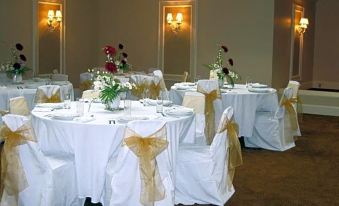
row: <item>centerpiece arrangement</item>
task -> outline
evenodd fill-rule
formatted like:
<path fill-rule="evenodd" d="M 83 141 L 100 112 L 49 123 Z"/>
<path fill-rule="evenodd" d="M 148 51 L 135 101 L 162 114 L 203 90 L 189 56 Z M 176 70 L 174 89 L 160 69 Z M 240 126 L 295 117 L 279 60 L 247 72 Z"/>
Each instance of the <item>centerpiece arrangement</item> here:
<path fill-rule="evenodd" d="M 222 87 L 225 81 L 226 80 L 229 85 L 233 88 L 236 81 L 240 80 L 240 75 L 233 70 L 229 69 L 233 67 L 234 63 L 232 58 L 228 58 L 224 66 L 224 62 L 222 57 L 222 53 L 226 53 L 228 52 L 228 48 L 223 45 L 219 48 L 215 62 L 204 66 L 208 67 L 210 70 L 210 79 L 218 79 L 219 81 L 219 86 Z"/>
<path fill-rule="evenodd" d="M 118 50 L 111 46 L 107 46 L 103 48 L 105 55 L 106 53 L 106 58 L 105 71 L 101 71 L 99 70 L 95 72 L 91 71 L 94 73 L 93 80 L 93 84 L 94 90 L 99 90 L 100 92 L 99 99 L 100 97 L 101 102 L 105 104 L 107 110 L 114 110 L 119 108 L 120 101 L 122 96 L 128 91 L 134 89 L 135 85 L 128 82 L 121 82 L 114 74 L 120 71 L 125 72 L 131 67 L 127 62 L 127 54 L 123 52 L 122 53 L 123 45 L 119 44 Z"/>
<path fill-rule="evenodd" d="M 0 64 L 0 71 L 6 72 L 8 77 L 13 79 L 13 83 L 18 83 L 22 82 L 22 75 L 27 71 L 31 69 L 29 68 L 25 65 L 27 60 L 24 54 L 21 53 L 24 48 L 21 43 L 17 43 L 14 47 L 10 49 L 11 58 L 7 61 L 4 63 Z"/>

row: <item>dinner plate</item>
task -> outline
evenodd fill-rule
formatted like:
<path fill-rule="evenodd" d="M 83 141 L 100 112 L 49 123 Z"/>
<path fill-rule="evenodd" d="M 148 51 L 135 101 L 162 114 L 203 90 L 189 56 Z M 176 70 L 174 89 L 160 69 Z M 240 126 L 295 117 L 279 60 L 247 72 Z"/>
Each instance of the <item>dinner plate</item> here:
<path fill-rule="evenodd" d="M 251 84 L 251 87 L 254 88 L 266 88 L 269 86 L 267 85 L 258 83 L 255 83 Z"/>
<path fill-rule="evenodd" d="M 193 109 L 182 107 L 173 107 L 168 109 L 167 109 L 163 112 L 167 115 L 170 116 L 179 117 L 184 116 L 188 116 L 193 114 Z"/>
<path fill-rule="evenodd" d="M 250 92 L 259 93 L 269 93 L 275 91 L 274 89 L 270 88 L 248 88 L 249 93 Z"/>
<path fill-rule="evenodd" d="M 47 108 L 62 109 L 64 107 L 64 103 L 40 103 L 35 106 L 37 107 Z"/>

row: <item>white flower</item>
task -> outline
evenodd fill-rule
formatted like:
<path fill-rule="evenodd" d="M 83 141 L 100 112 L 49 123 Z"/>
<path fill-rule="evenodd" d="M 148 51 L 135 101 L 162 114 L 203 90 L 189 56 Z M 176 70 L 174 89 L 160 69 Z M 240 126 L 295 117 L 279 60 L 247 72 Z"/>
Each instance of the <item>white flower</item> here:
<path fill-rule="evenodd" d="M 103 85 L 101 81 L 95 81 L 93 82 L 94 88 L 94 90 L 102 90 L 104 86 Z"/>

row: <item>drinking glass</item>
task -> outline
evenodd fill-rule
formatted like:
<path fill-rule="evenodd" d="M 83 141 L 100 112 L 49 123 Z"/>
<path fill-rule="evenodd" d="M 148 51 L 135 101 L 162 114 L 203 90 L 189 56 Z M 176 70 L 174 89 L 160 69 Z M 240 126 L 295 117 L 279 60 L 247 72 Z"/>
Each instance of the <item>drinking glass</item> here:
<path fill-rule="evenodd" d="M 70 93 L 64 93 L 64 100 L 63 98 L 64 104 L 64 108 L 66 109 L 70 109 L 71 107 L 71 97 Z"/>
<path fill-rule="evenodd" d="M 85 103 L 83 99 L 78 99 L 76 102 L 76 113 L 80 115 L 81 116 L 85 115 L 84 114 L 84 107 Z"/>
<path fill-rule="evenodd" d="M 131 108 L 132 110 L 131 106 L 132 104 L 131 100 L 126 99 L 124 102 L 124 109 L 127 115 L 130 116 L 131 116 Z"/>

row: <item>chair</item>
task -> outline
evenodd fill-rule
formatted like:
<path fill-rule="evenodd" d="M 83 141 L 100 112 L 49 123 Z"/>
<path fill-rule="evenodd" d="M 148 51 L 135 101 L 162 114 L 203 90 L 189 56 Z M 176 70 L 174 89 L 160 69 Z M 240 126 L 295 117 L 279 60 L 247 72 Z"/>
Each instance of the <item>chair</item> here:
<path fill-rule="evenodd" d="M 300 86 L 300 83 L 297 81 L 290 80 L 287 87 L 290 88 L 292 88 L 293 92 L 292 98 L 293 97 L 297 101 L 293 102 L 293 106 L 296 111 L 298 111 L 297 105 L 299 102 L 299 104 L 301 103 L 298 95 L 298 91 Z M 301 136 L 301 133 L 298 121 L 297 122 L 297 129 L 293 134 L 296 136 Z M 299 106 L 301 106 L 300 104 Z"/>
<path fill-rule="evenodd" d="M 169 96 L 168 92 L 164 79 L 163 74 L 161 70 L 154 70 L 153 73 L 154 77 L 153 82 L 154 83 L 153 87 L 157 87 L 156 94 L 154 94 L 153 99 L 156 99 L 160 94 L 160 92 L 162 92 L 165 99 L 169 100 Z M 151 83 L 150 89 L 152 90 L 152 84 Z M 151 94 L 153 93 L 151 92 L 150 92 Z M 160 90 L 159 88 L 160 86 Z"/>
<path fill-rule="evenodd" d="M 280 105 L 275 112 L 257 112 L 254 124 L 253 134 L 252 137 L 245 137 L 245 143 L 246 147 L 257 147 L 277 151 L 284 151 L 289 149 L 295 146 L 292 128 L 297 126 L 296 112 L 291 104 L 289 106 L 283 102 L 288 102 L 293 96 L 293 88 L 286 88 L 280 101 Z"/>
<path fill-rule="evenodd" d="M 186 138 L 183 142 L 187 141 L 192 143 L 193 142 L 197 144 L 206 145 L 205 126 L 205 97 L 202 93 L 187 91 L 189 92 L 185 92 L 183 99 L 182 106 L 193 108 L 196 115 L 196 130 L 195 139 L 193 140 L 186 140 Z"/>
<path fill-rule="evenodd" d="M 59 74 L 55 73 L 57 74 L 52 74 L 51 76 L 51 80 L 54 81 L 68 81 L 68 75 L 64 74 Z"/>
<path fill-rule="evenodd" d="M 45 156 L 40 150 L 36 142 L 33 130 L 27 117 L 11 114 L 2 117 L 5 124 L 0 130 L 1 138 L 5 138 L 4 151 L 2 158 L 2 170 L 4 186 L 0 204 L 2 206 L 11 206 L 15 205 L 24 206 L 58 206 L 62 205 L 69 206 L 80 206 L 83 202 L 78 199 L 77 192 L 74 163 L 69 159 L 60 159 L 55 157 Z M 11 148 L 11 144 L 16 146 Z"/>
<path fill-rule="evenodd" d="M 149 76 L 142 74 L 135 74 L 131 75 L 131 82 L 135 84 L 137 86 L 133 88 L 131 92 L 133 96 L 137 98 L 138 99 L 144 98 L 149 86 L 153 79 L 151 76 Z"/>
<path fill-rule="evenodd" d="M 9 113 L 14 114 L 25 116 L 29 115 L 30 113 L 30 112 L 27 101 L 26 100 L 23 96 L 19 96 L 19 97 L 10 98 L 9 103 Z"/>
<path fill-rule="evenodd" d="M 207 144 L 211 144 L 212 141 L 215 133 L 215 128 L 219 123 L 220 118 L 222 113 L 222 105 L 219 88 L 218 83 L 218 81 L 214 80 L 199 80 L 197 83 L 197 91 L 205 95 L 205 128 L 205 133 L 207 140 Z"/>
<path fill-rule="evenodd" d="M 211 145 L 210 146 L 206 145 L 206 146 L 190 144 L 179 145 L 179 149 L 177 157 L 175 196 L 175 203 L 178 204 L 180 203 L 185 205 L 202 204 L 224 205 L 227 201 L 235 192 L 232 182 L 236 166 L 242 165 L 241 149 L 236 129 L 236 125 L 233 120 L 233 110 L 230 106 L 224 110 L 224 111 L 216 134 Z"/>
<path fill-rule="evenodd" d="M 38 87 L 35 96 L 35 102 L 38 103 L 58 103 L 62 101 L 61 95 L 60 92 L 60 86 L 58 85 L 44 85 Z"/>
<path fill-rule="evenodd" d="M 81 73 L 80 76 L 80 80 L 79 89 L 82 91 L 88 90 L 92 88 L 93 82 L 93 80 L 94 74 L 89 72 L 84 72 L 86 73 Z"/>
<path fill-rule="evenodd" d="M 173 176 L 169 153 L 167 147 L 166 126 L 165 122 L 157 120 L 151 120 L 147 121 L 137 121 L 129 122 L 126 128 L 122 147 L 115 158 L 112 158 L 108 164 L 106 179 L 106 188 L 104 200 L 104 205 L 115 206 L 135 206 L 148 205 L 165 206 L 174 205 L 174 197 Z M 152 154 L 148 152 L 154 152 Z"/>
<path fill-rule="evenodd" d="M 85 90 L 84 92 L 83 90 L 82 97 L 84 99 L 92 100 L 94 99 L 98 99 L 100 95 L 100 91 L 98 90 Z"/>

